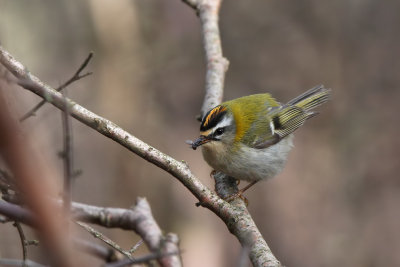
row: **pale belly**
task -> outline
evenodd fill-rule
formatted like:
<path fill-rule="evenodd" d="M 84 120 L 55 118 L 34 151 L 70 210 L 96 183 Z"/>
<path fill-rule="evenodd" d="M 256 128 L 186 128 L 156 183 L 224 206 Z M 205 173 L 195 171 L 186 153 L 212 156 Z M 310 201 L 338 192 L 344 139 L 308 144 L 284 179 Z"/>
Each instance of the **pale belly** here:
<path fill-rule="evenodd" d="M 267 148 L 263 149 L 256 149 L 245 146 L 240 147 L 238 152 L 233 153 L 229 150 L 225 150 L 221 144 L 205 144 L 202 148 L 203 156 L 207 163 L 217 171 L 220 171 L 237 179 L 250 181 L 261 180 L 271 178 L 278 174 L 283 169 L 287 159 L 288 154 L 293 146 L 293 135 L 289 135 L 278 143 Z"/>

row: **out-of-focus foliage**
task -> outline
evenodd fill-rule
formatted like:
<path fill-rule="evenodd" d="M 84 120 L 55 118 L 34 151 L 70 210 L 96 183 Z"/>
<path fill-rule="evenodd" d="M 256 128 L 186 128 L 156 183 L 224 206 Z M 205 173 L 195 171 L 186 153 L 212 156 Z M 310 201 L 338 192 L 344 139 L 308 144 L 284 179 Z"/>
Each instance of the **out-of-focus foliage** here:
<path fill-rule="evenodd" d="M 399 132 L 397 107 L 400 99 L 400 66 L 399 1 L 322 1 L 312 0 L 290 1 L 226 1 L 222 5 L 220 20 L 224 54 L 231 61 L 226 80 L 225 99 L 269 91 L 282 103 L 319 83 L 333 89 L 333 100 L 321 108 L 321 113 L 296 133 L 295 145 L 284 171 L 275 179 L 260 184 L 245 194 L 250 202 L 250 211 L 276 256 L 287 266 L 400 266 L 400 230 Z M 68 90 L 68 96 L 97 113 L 115 122 L 146 142 L 179 159 L 186 160 L 194 172 L 209 186 L 213 186 L 208 167 L 201 158 L 201 153 L 188 148 L 184 140 L 197 137 L 199 124 L 194 119 L 200 108 L 203 95 L 205 67 L 199 22 L 193 11 L 179 1 L 130 1 L 124 0 L 56 1 L 0 0 L 0 43 L 27 66 L 31 72 L 55 87 L 71 76 L 89 51 L 95 51 L 95 58 L 89 67 L 95 74 L 72 85 Z M 129 207 L 138 195 L 148 197 L 156 218 L 164 230 L 178 233 L 182 240 L 183 258 L 187 266 L 232 266 L 239 255 L 239 246 L 220 221 L 207 210 L 194 207 L 195 200 L 185 188 L 170 176 L 74 120 L 74 143 L 75 167 L 83 170 L 83 174 L 74 181 L 74 200 L 97 205 Z M 61 148 L 61 114 L 48 104 L 25 124 L 51 158 L 51 164 L 62 166 L 56 155 Z M 16 230 L 8 225 L 0 227 L 0 257 L 18 257 L 21 253 Z M 38 101 L 38 97 L 16 88 L 12 95 L 12 104 L 17 106 L 21 115 Z M 104 231 L 127 249 L 137 240 L 136 236 L 120 231 Z"/>

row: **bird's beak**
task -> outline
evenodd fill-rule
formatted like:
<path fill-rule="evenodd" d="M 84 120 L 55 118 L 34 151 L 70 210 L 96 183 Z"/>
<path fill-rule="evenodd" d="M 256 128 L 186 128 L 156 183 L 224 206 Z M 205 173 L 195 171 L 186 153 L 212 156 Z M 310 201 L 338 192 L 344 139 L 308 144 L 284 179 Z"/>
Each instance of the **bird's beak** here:
<path fill-rule="evenodd" d="M 202 145 L 211 141 L 212 141 L 212 138 L 208 137 L 204 135 L 200 135 L 200 137 L 194 141 L 193 141 L 191 145 L 193 150 L 196 150 L 196 148 Z"/>

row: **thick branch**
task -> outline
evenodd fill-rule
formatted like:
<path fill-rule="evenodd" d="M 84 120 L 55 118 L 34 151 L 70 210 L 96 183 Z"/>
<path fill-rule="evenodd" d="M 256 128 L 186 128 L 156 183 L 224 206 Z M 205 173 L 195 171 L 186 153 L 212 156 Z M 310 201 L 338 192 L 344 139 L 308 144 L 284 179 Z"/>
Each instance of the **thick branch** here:
<path fill-rule="evenodd" d="M 235 200 L 230 204 L 221 199 L 218 195 L 204 185 L 194 176 L 185 162 L 176 160 L 140 140 L 110 121 L 101 117 L 79 105 L 71 100 L 65 98 L 58 92 L 27 71 L 25 67 L 0 46 L 0 63 L 4 65 L 17 79 L 18 84 L 43 98 L 61 110 L 65 110 L 66 102 L 69 107 L 70 115 L 83 123 L 115 141 L 136 154 L 171 174 L 181 182 L 184 186 L 190 190 L 203 206 L 211 210 L 224 221 L 228 228 L 239 240 L 242 245 L 250 248 L 250 257 L 254 266 L 278 266 L 280 265 L 263 239 L 247 210 L 242 200 Z"/>
<path fill-rule="evenodd" d="M 195 8 L 199 15 L 202 27 L 203 43 L 207 65 L 207 70 L 205 84 L 205 95 L 201 111 L 201 117 L 203 117 L 208 110 L 221 103 L 223 95 L 223 91 L 225 75 L 229 65 L 229 61 L 222 55 L 221 41 L 218 23 L 218 13 L 222 0 L 185 0 L 183 1 L 193 8 Z"/>
<path fill-rule="evenodd" d="M 37 224 L 37 220 L 35 216 L 29 211 L 24 208 L 23 208 L 18 205 L 12 204 L 5 201 L 0 201 L 0 213 L 10 219 L 21 222 L 27 225 L 35 227 Z"/>

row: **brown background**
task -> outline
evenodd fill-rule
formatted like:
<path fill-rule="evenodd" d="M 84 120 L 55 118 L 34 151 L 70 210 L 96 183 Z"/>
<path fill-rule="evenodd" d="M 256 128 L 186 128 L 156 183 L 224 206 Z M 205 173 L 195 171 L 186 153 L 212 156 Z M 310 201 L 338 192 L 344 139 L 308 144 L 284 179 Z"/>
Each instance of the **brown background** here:
<path fill-rule="evenodd" d="M 314 0 L 226 1 L 222 5 L 220 21 L 224 54 L 231 63 L 226 79 L 225 99 L 269 91 L 282 103 L 320 83 L 333 89 L 333 100 L 320 109 L 321 114 L 306 124 L 296 135 L 294 149 L 283 172 L 275 179 L 259 184 L 246 194 L 250 202 L 249 209 L 275 255 L 287 266 L 400 266 L 400 238 L 399 121 L 398 117 L 400 73 L 399 1 L 320 1 Z M 70 77 L 91 49 L 96 55 L 89 67 L 95 74 L 69 87 L 68 96 L 100 115 L 112 120 L 138 137 L 179 160 L 186 160 L 195 174 L 212 188 L 214 183 L 209 177 L 210 168 L 203 162 L 200 151 L 192 151 L 183 141 L 197 137 L 199 124 L 194 120 L 199 111 L 203 97 L 205 66 L 199 22 L 193 11 L 178 0 L 116 1 L 99 0 L 85 1 L 56 1 L 0 0 L 0 43 L 27 66 L 31 72 L 53 86 L 57 86 Z M 84 172 L 75 182 L 73 192 L 74 200 L 96 205 L 130 207 L 139 195 L 147 198 L 160 225 L 166 232 L 175 232 L 180 235 L 185 266 L 234 266 L 241 250 L 234 237 L 229 234 L 222 222 L 207 210 L 194 207 L 195 198 L 172 177 L 78 122 L 73 121 L 75 168 Z M 62 149 L 61 116 L 59 110 L 47 105 L 24 124 L 43 152 L 62 174 L 62 163 L 56 153 Z M 0 257 L 20 258 L 21 252 L 17 231 L 10 224 L 0 225 Z M 40 99 L 18 87 L 10 93 L 10 106 L 17 106 L 19 117 Z M 131 232 L 98 228 L 125 248 L 129 248 L 139 239 Z M 30 259 L 38 259 L 38 248 L 29 248 Z M 88 257 L 88 265 L 100 263 Z M 91 240 L 89 234 L 79 231 L 81 235 Z"/>

